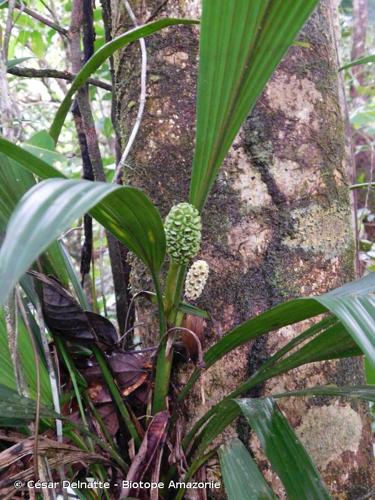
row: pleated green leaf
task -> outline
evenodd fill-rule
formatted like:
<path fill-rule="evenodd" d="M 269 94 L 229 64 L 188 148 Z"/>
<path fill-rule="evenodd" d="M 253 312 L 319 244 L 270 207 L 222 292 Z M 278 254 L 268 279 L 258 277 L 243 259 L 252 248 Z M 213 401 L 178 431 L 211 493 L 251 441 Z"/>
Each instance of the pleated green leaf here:
<path fill-rule="evenodd" d="M 33 350 L 29 335 L 21 318 L 18 318 L 19 337 L 18 338 L 18 351 L 20 358 L 20 365 L 22 368 L 23 374 L 29 390 L 31 399 L 36 397 L 36 374 L 35 361 L 33 355 Z M 0 307 L 0 380 L 2 385 L 12 390 L 16 390 L 16 384 L 14 371 L 8 345 L 8 336 L 3 311 Z M 51 400 L 51 395 L 50 382 L 46 366 L 41 361 L 39 367 L 40 372 L 41 392 L 41 399 L 44 404 L 49 404 Z"/>
<path fill-rule="evenodd" d="M 274 399 L 286 397 L 322 396 L 345 397 L 365 400 L 371 402 L 375 402 L 375 385 L 343 386 L 328 385 L 326 386 L 319 386 L 292 391 L 271 395 Z"/>
<path fill-rule="evenodd" d="M 72 83 L 71 86 L 59 108 L 50 129 L 50 134 L 56 143 L 57 142 L 63 125 L 72 103 L 72 99 L 76 91 L 85 84 L 88 78 L 109 58 L 118 50 L 135 41 L 159 31 L 166 27 L 174 25 L 178 25 L 195 24 L 199 22 L 196 20 L 165 18 L 133 29 L 110 41 L 98 49 L 88 61 L 84 65 L 78 73 Z"/>
<path fill-rule="evenodd" d="M 277 306 L 252 319 L 248 320 L 232 330 L 207 351 L 205 355 L 205 361 L 207 366 L 211 365 L 227 353 L 251 340 L 271 331 L 318 315 L 330 310 L 340 321 L 347 331 L 372 363 L 375 364 L 375 272 L 370 274 L 356 281 L 347 284 L 337 289 L 317 297 L 295 299 Z"/>
<path fill-rule="evenodd" d="M 52 179 L 40 183 L 25 194 L 11 217 L 0 253 L 0 303 L 3 303 L 12 288 L 41 253 L 79 217 L 88 211 L 105 227 L 139 257 L 150 269 L 154 277 L 159 270 L 165 255 L 165 238 L 162 220 L 157 210 L 142 191 L 131 187 L 125 187 L 98 182 Z"/>
<path fill-rule="evenodd" d="M 266 482 L 250 454 L 242 442 L 238 439 L 234 439 L 228 443 L 223 445 L 219 449 L 219 455 L 222 475 L 228 500 L 263 500 L 276 499 L 276 497 Z"/>
<path fill-rule="evenodd" d="M 247 394 L 250 390 L 272 378 L 298 367 L 313 362 L 351 357 L 361 354 L 360 349 L 341 324 L 337 322 L 321 329 L 317 325 L 311 327 L 290 342 L 274 355 L 275 361 L 264 368 L 262 367 L 247 380 L 238 386 L 235 390 L 209 411 L 189 434 L 184 444 L 188 445 L 194 437 L 199 454 L 203 454 L 209 445 L 240 413 L 238 406 L 234 402 L 234 398 Z M 194 435 L 202 426 L 203 430 L 198 437 Z M 307 343 L 305 341 L 316 333 L 319 333 Z M 300 343 L 304 344 L 299 349 L 295 349 Z M 324 326 L 326 320 L 319 323 Z M 203 424 L 209 419 L 207 423 L 203 428 Z"/>
<path fill-rule="evenodd" d="M 269 460 L 273 469 L 278 475 L 284 486 L 289 500 L 329 499 L 330 497 L 324 485 L 316 468 L 302 444 L 272 398 L 265 399 L 246 399 L 236 400 L 243 414 L 259 439 L 261 447 Z"/>
<path fill-rule="evenodd" d="M 279 351 L 283 353 L 278 359 L 278 363 L 267 371 L 267 376 L 256 383 L 260 383 L 269 378 L 304 364 L 313 362 L 361 355 L 362 351 L 353 337 L 348 332 L 347 328 L 340 323 L 322 320 L 301 334 Z M 204 358 L 206 367 L 210 366 L 230 351 L 260 336 L 287 325 L 291 325 L 299 321 L 313 317 L 326 311 L 313 299 L 297 299 L 279 305 L 240 325 L 231 331 L 206 352 Z M 199 378 L 200 371 L 197 367 L 179 397 L 181 401 L 186 395 Z M 299 339 L 306 340 L 314 336 L 316 336 L 302 347 L 286 358 L 281 360 L 289 351 L 298 345 Z M 253 387 L 253 378 L 239 386 L 237 395 L 241 394 Z"/>
<path fill-rule="evenodd" d="M 36 407 L 35 401 L 20 395 L 14 390 L 0 383 L 0 425 L 5 426 L 17 426 L 27 424 L 35 419 Z M 40 412 L 41 417 L 53 418 L 57 415 L 53 411 L 41 405 Z"/>
<path fill-rule="evenodd" d="M 319 0 L 203 0 L 203 9 L 201 23 L 200 52 L 197 105 L 196 143 L 190 191 L 190 200 L 200 211 L 204 205 L 220 166 L 245 118 L 252 109 L 271 75 L 299 31 L 317 4 Z"/>

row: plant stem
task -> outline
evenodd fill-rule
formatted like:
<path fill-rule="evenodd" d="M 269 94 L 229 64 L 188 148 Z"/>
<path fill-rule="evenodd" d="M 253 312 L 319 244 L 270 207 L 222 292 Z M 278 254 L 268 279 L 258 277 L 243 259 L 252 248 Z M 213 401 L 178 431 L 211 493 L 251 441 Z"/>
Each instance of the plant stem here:
<path fill-rule="evenodd" d="M 85 427 L 89 430 L 88 422 L 87 421 L 85 411 L 82 402 L 82 400 L 76 376 L 75 368 L 69 353 L 66 348 L 65 344 L 62 339 L 57 336 L 55 336 L 54 340 L 59 351 L 64 361 L 69 373 L 71 379 L 78 405 L 82 421 Z M 88 443 L 89 449 L 94 452 L 94 446 L 91 439 L 89 437 Z"/>
<path fill-rule="evenodd" d="M 116 385 L 114 381 L 106 360 L 101 350 L 97 346 L 93 346 L 92 350 L 97 360 L 101 370 L 103 377 L 121 416 L 127 428 L 137 447 L 140 445 L 141 441 L 140 437 L 134 424 L 132 420 L 128 410 Z"/>
<path fill-rule="evenodd" d="M 119 454 L 116 449 L 116 447 L 113 447 L 92 433 L 86 428 L 78 424 L 72 422 L 67 419 L 68 424 L 74 428 L 69 430 L 65 425 L 64 430 L 64 434 L 70 438 L 76 444 L 83 449 L 87 450 L 88 449 L 87 445 L 78 433 L 78 431 L 87 436 L 98 446 L 107 452 L 112 458 L 120 467 L 126 474 L 130 468 L 128 466 Z"/>
<path fill-rule="evenodd" d="M 161 411 L 166 409 L 166 401 L 168 394 L 169 390 L 169 386 L 173 357 L 173 353 L 172 348 L 168 355 L 166 355 L 166 347 L 168 339 L 166 336 L 162 341 L 157 359 L 156 370 L 155 383 L 153 407 L 153 415 Z"/>
<path fill-rule="evenodd" d="M 170 378 L 173 359 L 173 349 L 167 355 L 166 348 L 169 337 L 165 335 L 166 331 L 166 325 L 161 323 L 160 333 L 161 339 L 161 343 L 157 360 L 156 369 L 155 386 L 153 406 L 153 410 L 154 414 L 166 408 L 166 399 L 168 394 L 170 382 Z M 180 302 L 184 281 L 186 266 L 177 263 L 171 260 L 167 275 L 165 291 L 164 306 L 165 315 L 169 325 L 177 326 L 176 322 L 178 310 L 178 306 Z"/>
<path fill-rule="evenodd" d="M 16 296 L 18 307 L 21 313 L 22 318 L 29 336 L 33 352 L 35 364 L 36 390 L 36 410 L 34 432 L 34 464 L 35 476 L 38 477 L 38 472 L 39 468 L 38 461 L 38 442 L 39 438 L 40 416 L 41 394 L 40 371 L 40 361 L 38 351 L 32 330 L 32 329 L 28 320 L 27 314 L 23 304 L 21 295 L 18 286 L 16 292 Z"/>
<path fill-rule="evenodd" d="M 169 324 L 174 325 L 177 313 L 177 307 L 180 301 L 186 268 L 186 266 L 179 264 L 172 260 L 169 267 L 166 281 L 165 296 L 165 311 Z"/>
<path fill-rule="evenodd" d="M 192 463 L 187 472 L 184 478 L 184 482 L 188 482 L 196 473 L 202 466 L 205 463 L 213 456 L 217 453 L 217 447 L 216 447 L 212 450 L 211 450 L 206 454 L 198 458 Z M 184 497 L 186 487 L 182 487 L 184 488 L 180 488 L 175 498 L 175 500 L 182 500 Z"/>

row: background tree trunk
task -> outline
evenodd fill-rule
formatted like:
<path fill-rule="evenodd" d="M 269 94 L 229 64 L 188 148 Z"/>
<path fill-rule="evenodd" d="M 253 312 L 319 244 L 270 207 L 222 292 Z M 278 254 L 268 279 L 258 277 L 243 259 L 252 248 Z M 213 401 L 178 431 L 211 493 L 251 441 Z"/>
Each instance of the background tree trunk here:
<path fill-rule="evenodd" d="M 355 60 L 358 59 L 366 54 L 366 38 L 368 23 L 368 0 L 353 0 L 353 37 L 351 53 L 351 60 Z M 352 69 L 352 73 L 361 85 L 364 85 L 363 70 L 364 72 L 363 66 L 354 66 Z M 351 91 L 353 99 L 357 97 L 357 93 L 353 85 Z"/>
<path fill-rule="evenodd" d="M 272 306 L 293 296 L 319 294 L 353 279 L 355 248 L 348 185 L 349 154 L 345 139 L 344 122 L 340 105 L 337 60 L 332 25 L 332 10 L 328 1 L 323 1 L 301 35 L 301 40 L 309 43 L 309 48 L 293 47 L 276 72 L 254 111 L 244 124 L 225 162 L 203 215 L 204 235 L 201 257 L 209 262 L 211 270 L 208 287 L 198 305 L 211 311 L 212 321 L 206 333 L 205 347 L 213 343 L 230 328 Z M 173 204 L 187 198 L 193 151 L 198 42 L 198 27 L 175 27 L 147 39 L 148 65 L 147 105 L 139 135 L 132 153 L 132 167 L 125 172 L 126 182 L 144 189 L 165 215 Z M 331 492 L 341 498 L 360 498 L 372 489 L 370 428 L 365 404 L 321 398 L 304 398 L 283 401 L 281 405 L 317 464 Z M 206 404 L 202 403 L 200 390 L 192 395 L 186 409 L 188 427 L 206 409 L 230 391 L 272 353 L 303 328 L 299 326 L 286 328 L 228 355 L 205 374 L 204 389 Z M 140 57 L 139 45 L 134 45 L 114 58 L 117 128 L 123 150 L 135 119 L 139 97 Z M 295 370 L 257 390 L 256 395 L 327 383 L 343 384 L 363 382 L 362 361 L 358 359 L 316 364 Z M 198 17 L 200 1 L 196 0 L 172 0 L 168 2 L 136 0 L 132 5 L 139 21 L 144 22 L 154 16 Z M 132 25 L 121 2 L 108 0 L 107 7 L 111 7 L 111 36 L 117 36 Z M 267 470 L 268 466 L 260 455 L 255 439 L 247 434 L 246 427 L 239 423 L 233 431 L 249 442 Z M 134 288 L 147 286 L 148 280 L 138 263 L 132 276 Z M 142 327 L 140 332 L 145 343 L 155 343 L 154 332 Z M 269 469 L 266 474 L 269 481 L 283 494 L 277 478 Z M 138 317 L 149 321 L 149 312 L 146 306 L 139 306 Z M 180 371 L 177 382 L 182 383 L 191 369 L 185 368 Z"/>

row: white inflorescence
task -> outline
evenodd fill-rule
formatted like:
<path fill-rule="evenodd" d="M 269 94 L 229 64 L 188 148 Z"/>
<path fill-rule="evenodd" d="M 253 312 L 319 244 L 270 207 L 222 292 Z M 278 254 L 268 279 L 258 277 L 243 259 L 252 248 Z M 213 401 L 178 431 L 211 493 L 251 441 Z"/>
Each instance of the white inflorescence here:
<path fill-rule="evenodd" d="M 201 295 L 206 284 L 209 272 L 209 267 L 207 262 L 203 260 L 198 260 L 193 263 L 188 272 L 186 277 L 185 286 L 185 293 L 186 297 L 190 300 L 194 300 L 198 299 Z"/>

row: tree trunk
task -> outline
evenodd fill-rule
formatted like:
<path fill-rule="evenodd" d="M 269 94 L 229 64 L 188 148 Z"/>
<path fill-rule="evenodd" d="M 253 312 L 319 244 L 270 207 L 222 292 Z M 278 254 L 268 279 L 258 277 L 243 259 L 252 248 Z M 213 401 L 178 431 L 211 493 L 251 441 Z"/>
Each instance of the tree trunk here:
<path fill-rule="evenodd" d="M 293 46 L 276 72 L 255 109 L 245 122 L 225 162 L 203 214 L 203 246 L 200 256 L 209 262 L 211 273 L 204 295 L 197 305 L 210 311 L 212 321 L 206 333 L 205 349 L 234 326 L 276 304 L 294 296 L 319 294 L 353 279 L 355 249 L 348 184 L 349 151 L 345 142 L 344 121 L 340 104 L 336 53 L 332 25 L 332 10 L 328 1 L 323 1 L 301 35 L 301 40 L 309 43 L 309 48 Z M 191 168 L 194 137 L 195 99 L 199 29 L 195 27 L 173 27 L 146 39 L 148 58 L 147 104 L 140 132 L 132 152 L 132 168 L 125 171 L 126 182 L 144 189 L 165 215 L 174 203 L 186 200 Z M 281 405 L 319 468 L 331 492 L 341 498 L 360 498 L 372 489 L 370 429 L 366 405 L 323 398 L 302 398 L 283 401 Z M 186 409 L 188 426 L 210 406 L 232 390 L 272 353 L 303 328 L 299 326 L 285 328 L 228 355 L 204 374 L 205 405 L 200 390 L 192 395 Z M 123 150 L 135 119 L 139 97 L 140 63 L 139 45 L 134 44 L 114 58 L 117 127 Z M 325 383 L 345 384 L 363 382 L 362 360 L 357 359 L 321 363 L 297 369 L 257 390 L 256 395 Z M 137 0 L 132 2 L 138 21 L 144 22 L 151 17 L 198 17 L 200 1 L 196 0 L 171 0 L 167 2 Z M 112 36 L 117 36 L 132 25 L 121 3 L 111 0 Z M 268 479 L 282 496 L 282 488 L 261 457 L 255 439 L 239 424 L 232 431 L 248 442 L 260 458 Z M 132 285 L 141 288 L 148 284 L 143 270 L 136 264 Z M 154 332 L 142 327 L 141 333 L 144 343 L 156 343 Z M 138 319 L 149 319 L 147 306 L 139 306 Z M 185 380 L 190 369 L 184 367 L 177 378 L 180 384 Z"/>

